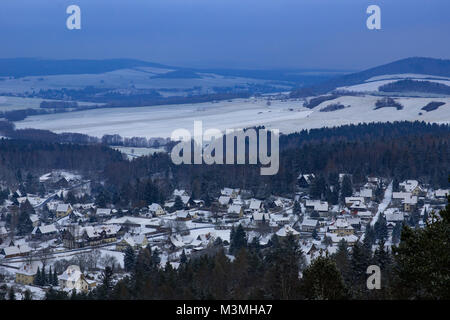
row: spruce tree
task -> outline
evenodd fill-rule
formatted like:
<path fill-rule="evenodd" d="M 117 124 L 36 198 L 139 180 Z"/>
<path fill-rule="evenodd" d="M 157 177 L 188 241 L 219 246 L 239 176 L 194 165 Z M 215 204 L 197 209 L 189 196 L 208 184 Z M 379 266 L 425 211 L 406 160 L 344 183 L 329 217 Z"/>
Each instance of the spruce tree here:
<path fill-rule="evenodd" d="M 184 204 L 180 196 L 176 196 L 175 199 L 174 206 L 173 206 L 175 210 L 182 210 L 184 208 Z"/>
<path fill-rule="evenodd" d="M 11 286 L 8 293 L 8 300 L 16 300 L 14 288 Z"/>
<path fill-rule="evenodd" d="M 339 271 L 335 263 L 331 258 L 325 257 L 319 257 L 313 261 L 309 267 L 304 270 L 301 287 L 306 299 L 315 300 L 335 300 L 344 299 L 348 296 L 346 288 L 340 272 Z"/>
<path fill-rule="evenodd" d="M 229 250 L 230 254 L 234 255 L 235 254 L 242 248 L 248 247 L 247 246 L 247 237 L 244 229 L 240 223 L 233 234 L 233 238 L 230 238 L 230 246 Z"/>
<path fill-rule="evenodd" d="M 135 262 L 136 258 L 134 250 L 129 244 L 125 250 L 124 261 L 124 265 L 125 271 L 130 272 L 134 269 Z"/>
<path fill-rule="evenodd" d="M 187 262 L 187 258 L 184 248 L 180 256 L 180 262 L 181 264 L 185 264 Z"/>
<path fill-rule="evenodd" d="M 450 300 L 450 294 L 449 286 L 450 272 L 450 197 L 447 198 L 449 202 L 444 210 L 440 211 L 439 216 L 433 212 L 431 214 L 432 223 L 428 224 L 422 229 L 412 229 L 407 226 L 403 227 L 400 245 L 392 248 L 396 266 L 395 268 L 396 280 L 394 285 L 396 297 L 400 299 L 435 299 Z"/>
<path fill-rule="evenodd" d="M 37 270 L 37 272 L 34 278 L 34 284 L 40 286 L 42 285 L 42 277 L 40 269 L 40 267 L 38 267 Z"/>
<path fill-rule="evenodd" d="M 341 203 L 345 204 L 345 197 L 349 197 L 352 196 L 353 192 L 353 188 L 351 180 L 349 175 L 345 175 L 342 182 L 341 193 Z"/>

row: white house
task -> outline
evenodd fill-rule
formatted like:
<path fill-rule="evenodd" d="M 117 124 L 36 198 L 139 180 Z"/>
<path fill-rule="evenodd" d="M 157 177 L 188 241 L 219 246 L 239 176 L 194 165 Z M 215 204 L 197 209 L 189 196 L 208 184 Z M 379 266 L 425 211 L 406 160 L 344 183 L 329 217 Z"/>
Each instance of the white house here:
<path fill-rule="evenodd" d="M 160 205 L 156 203 L 151 203 L 153 204 L 149 205 L 149 213 L 153 214 L 151 215 L 160 216 L 165 214 L 165 213 L 163 209 Z"/>
<path fill-rule="evenodd" d="M 84 274 L 80 270 L 79 266 L 75 265 L 70 265 L 64 272 L 64 273 L 58 276 L 59 286 L 64 290 L 70 290 L 70 291 L 74 289 L 78 291 L 82 291 L 87 292 L 89 289 L 89 284 L 86 280 Z"/>

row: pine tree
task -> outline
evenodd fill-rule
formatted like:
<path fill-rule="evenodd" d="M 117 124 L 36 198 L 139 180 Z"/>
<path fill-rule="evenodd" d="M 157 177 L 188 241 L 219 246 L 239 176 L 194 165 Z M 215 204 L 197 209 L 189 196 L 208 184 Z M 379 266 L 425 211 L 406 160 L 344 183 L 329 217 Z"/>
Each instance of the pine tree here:
<path fill-rule="evenodd" d="M 37 269 L 37 272 L 34 278 L 34 284 L 40 286 L 42 285 L 42 278 L 40 268 L 39 266 Z"/>
<path fill-rule="evenodd" d="M 14 288 L 11 286 L 8 293 L 8 300 L 16 300 Z"/>
<path fill-rule="evenodd" d="M 296 215 L 300 215 L 301 213 L 301 207 L 298 201 L 295 201 L 294 204 L 293 209 L 293 213 Z"/>
<path fill-rule="evenodd" d="M 44 265 L 41 271 L 41 285 L 43 286 L 47 285 L 47 276 L 45 270 L 45 265 Z"/>
<path fill-rule="evenodd" d="M 343 239 L 338 243 L 338 248 L 336 252 L 333 256 L 335 262 L 337 267 L 341 273 L 343 277 L 346 282 L 349 282 L 350 278 L 350 256 L 347 242 Z"/>
<path fill-rule="evenodd" d="M 52 285 L 53 281 L 53 275 L 51 265 L 49 268 L 49 272 L 47 278 L 46 277 L 47 281 L 47 285 Z"/>
<path fill-rule="evenodd" d="M 180 264 L 186 264 L 187 260 L 187 258 L 184 248 L 180 256 Z"/>
<path fill-rule="evenodd" d="M 341 203 L 345 204 L 345 197 L 349 197 L 352 196 L 353 192 L 353 188 L 351 180 L 349 175 L 345 175 L 342 182 L 341 193 Z"/>
<path fill-rule="evenodd" d="M 247 237 L 244 229 L 240 223 L 233 234 L 233 238 L 230 237 L 230 246 L 229 250 L 230 254 L 234 255 L 235 254 L 242 248 L 248 247 L 247 246 Z"/>
<path fill-rule="evenodd" d="M 30 291 L 31 290 L 26 289 L 28 290 L 25 290 L 24 295 L 24 300 L 32 300 L 32 295 Z"/>
<path fill-rule="evenodd" d="M 386 241 L 388 237 L 388 231 L 386 218 L 384 214 L 385 213 L 380 213 L 380 214 L 377 221 L 376 221 L 374 226 L 375 230 L 376 239 Z"/>
<path fill-rule="evenodd" d="M 331 258 L 325 257 L 319 257 L 313 261 L 309 267 L 304 270 L 302 281 L 302 290 L 306 298 L 306 299 L 317 300 L 334 300 L 345 299 L 348 294 L 342 277 L 335 263 Z"/>
<path fill-rule="evenodd" d="M 58 280 L 58 276 L 56 271 L 56 269 L 53 273 L 52 285 L 54 286 L 58 286 L 59 284 Z"/>
<path fill-rule="evenodd" d="M 26 200 L 20 207 L 17 227 L 18 235 L 22 235 L 21 236 L 29 234 L 33 229 L 33 225 L 30 218 L 30 214 L 34 214 L 34 210 L 28 200 Z"/>
<path fill-rule="evenodd" d="M 396 279 L 394 287 L 397 299 L 439 299 L 446 300 L 450 299 L 449 283 L 450 275 L 450 196 L 446 208 L 440 212 L 438 217 L 433 211 L 430 218 L 434 221 L 427 225 L 422 229 L 412 229 L 407 226 L 403 227 L 400 245 L 392 248 L 396 266 L 395 271 Z"/>
<path fill-rule="evenodd" d="M 182 210 L 184 208 L 184 204 L 180 196 L 176 196 L 175 199 L 174 206 L 173 206 L 175 210 Z"/>
<path fill-rule="evenodd" d="M 124 267 L 127 272 L 131 272 L 134 268 L 136 258 L 134 250 L 131 246 L 127 246 L 126 250 L 125 248 L 124 263 Z"/>
<path fill-rule="evenodd" d="M 372 256 L 371 251 L 368 251 L 366 247 L 358 241 L 354 245 L 352 248 L 351 261 L 350 266 L 351 264 L 351 280 L 352 284 L 351 288 L 357 291 L 364 287 L 365 287 L 366 270 L 372 260 Z"/>
<path fill-rule="evenodd" d="M 402 227 L 403 223 L 399 222 L 397 222 L 394 227 L 392 231 L 392 241 L 394 244 L 398 244 L 400 240 L 401 236 Z"/>

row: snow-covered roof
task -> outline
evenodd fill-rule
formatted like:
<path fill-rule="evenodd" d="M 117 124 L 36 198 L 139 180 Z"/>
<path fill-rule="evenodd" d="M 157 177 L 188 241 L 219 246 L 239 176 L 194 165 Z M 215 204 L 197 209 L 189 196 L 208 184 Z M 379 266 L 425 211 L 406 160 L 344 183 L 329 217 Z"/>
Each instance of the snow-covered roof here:
<path fill-rule="evenodd" d="M 67 212 L 71 206 L 70 204 L 58 204 L 56 210 L 58 212 Z"/>
<path fill-rule="evenodd" d="M 316 227 L 318 223 L 318 220 L 312 219 L 304 218 L 302 224 L 302 226 L 307 226 Z"/>
<path fill-rule="evenodd" d="M 36 274 L 39 267 L 41 270 L 43 266 L 43 263 L 40 261 L 32 261 L 22 264 L 21 266 L 17 272 L 18 273 L 32 276 Z"/>
<path fill-rule="evenodd" d="M 254 221 L 263 221 L 263 219 L 268 222 L 270 219 L 270 214 L 268 213 L 258 212 L 254 212 L 252 215 Z"/>
<path fill-rule="evenodd" d="M 449 189 L 438 189 L 437 191 L 436 189 L 434 193 L 435 197 L 447 197 L 449 194 Z"/>
<path fill-rule="evenodd" d="M 288 225 L 284 225 L 283 227 L 279 229 L 276 233 L 277 236 L 284 237 L 288 236 L 290 234 L 295 236 L 301 234 L 290 226 Z"/>
<path fill-rule="evenodd" d="M 49 225 L 45 225 L 34 228 L 34 231 L 33 229 L 32 234 L 36 234 L 37 230 L 39 230 L 41 234 L 46 234 L 59 232 L 58 231 L 53 223 Z"/>
<path fill-rule="evenodd" d="M 97 208 L 96 213 L 96 215 L 103 216 L 110 215 L 111 213 L 111 209 L 103 208 Z"/>
<path fill-rule="evenodd" d="M 228 214 L 239 214 L 241 212 L 242 208 L 242 206 L 237 204 L 232 204 L 228 209 Z"/>
<path fill-rule="evenodd" d="M 407 192 L 411 192 L 416 189 L 419 185 L 419 182 L 416 180 L 407 180 L 399 184 L 399 186 L 405 190 Z"/>
<path fill-rule="evenodd" d="M 399 222 L 404 220 L 404 214 L 402 212 L 399 212 L 395 213 L 385 213 L 385 217 L 387 222 Z"/>
<path fill-rule="evenodd" d="M 32 249 L 27 245 L 25 244 L 23 245 L 19 245 L 7 247 L 3 248 L 4 252 L 6 256 L 20 254 L 25 254 L 31 252 Z"/>
<path fill-rule="evenodd" d="M 345 197 L 345 203 L 349 204 L 360 203 L 364 203 L 364 199 L 361 195 L 361 197 Z"/>
<path fill-rule="evenodd" d="M 364 188 L 366 189 L 361 189 L 360 192 L 360 196 L 366 198 L 371 198 L 373 193 L 373 190 L 369 188 Z"/>
<path fill-rule="evenodd" d="M 149 205 L 149 211 L 154 212 L 155 212 L 162 209 L 160 205 L 156 203 L 151 203 L 153 204 Z"/>
<path fill-rule="evenodd" d="M 313 210 L 321 212 L 325 212 L 328 211 L 329 207 L 328 206 L 328 202 L 324 201 L 316 200 L 307 200 L 305 204 L 306 207 L 313 207 Z"/>
<path fill-rule="evenodd" d="M 220 196 L 218 200 L 218 202 L 222 205 L 227 205 L 230 201 L 231 197 L 230 199 L 230 196 Z"/>
<path fill-rule="evenodd" d="M 261 208 L 262 202 L 262 201 L 256 199 L 252 199 L 250 203 L 249 208 L 252 210 L 259 210 Z"/>
<path fill-rule="evenodd" d="M 78 265 L 70 265 L 64 272 L 64 273 L 59 276 L 58 275 L 58 279 L 67 281 L 71 281 L 75 282 L 79 280 L 82 275 L 83 275 Z"/>

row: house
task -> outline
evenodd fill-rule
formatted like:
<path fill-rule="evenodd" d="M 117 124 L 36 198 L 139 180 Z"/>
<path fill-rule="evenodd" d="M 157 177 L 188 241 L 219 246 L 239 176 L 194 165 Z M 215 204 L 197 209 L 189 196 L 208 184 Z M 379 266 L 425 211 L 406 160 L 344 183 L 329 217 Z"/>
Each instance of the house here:
<path fill-rule="evenodd" d="M 346 219 L 338 218 L 333 224 L 328 227 L 328 231 L 331 233 L 336 234 L 340 237 L 344 236 L 353 235 L 354 233 L 354 229 L 349 223 Z"/>
<path fill-rule="evenodd" d="M 153 215 L 154 216 L 160 216 L 165 214 L 165 211 L 163 209 L 160 205 L 156 203 L 151 203 L 153 204 L 149 205 L 149 213 Z"/>
<path fill-rule="evenodd" d="M 364 188 L 360 190 L 360 197 L 363 197 L 366 202 L 368 202 L 374 199 L 374 194 L 372 189 L 368 188 Z"/>
<path fill-rule="evenodd" d="M 73 209 L 71 205 L 69 204 L 58 204 L 56 208 L 56 217 L 59 218 L 65 217 L 69 215 L 72 211 Z"/>
<path fill-rule="evenodd" d="M 262 210 L 262 200 L 252 199 L 250 203 L 249 208 L 252 212 L 257 212 Z"/>
<path fill-rule="evenodd" d="M 96 215 L 100 217 L 110 216 L 111 214 L 111 209 L 103 208 L 97 208 L 96 211 Z"/>
<path fill-rule="evenodd" d="M 58 231 L 53 223 L 49 225 L 47 225 L 36 227 L 34 228 L 32 232 L 32 237 L 41 239 L 43 238 L 48 239 L 56 237 L 58 235 Z"/>
<path fill-rule="evenodd" d="M 171 235 L 169 239 L 171 246 L 171 250 L 174 250 L 182 248 L 186 246 L 186 245 L 182 239 L 183 238 L 179 235 L 178 234 L 174 235 Z"/>
<path fill-rule="evenodd" d="M 228 208 L 227 212 L 228 216 L 237 217 L 235 218 L 240 218 L 244 215 L 243 214 L 244 211 L 242 206 L 237 204 L 233 204 Z"/>
<path fill-rule="evenodd" d="M 418 196 L 423 192 L 417 180 L 406 180 L 406 181 L 399 183 L 399 188 L 405 192 L 410 193 L 414 196 Z"/>
<path fill-rule="evenodd" d="M 227 196 L 233 199 L 237 197 L 239 195 L 240 191 L 240 189 L 225 188 L 221 190 L 221 195 L 223 196 Z"/>
<path fill-rule="evenodd" d="M 219 204 L 222 206 L 226 206 L 230 203 L 231 199 L 231 197 L 229 196 L 220 196 L 218 200 Z"/>
<path fill-rule="evenodd" d="M 300 233 L 288 225 L 285 225 L 279 229 L 276 233 L 277 236 L 280 237 L 286 237 L 289 235 L 291 235 L 298 239 L 300 237 Z"/>
<path fill-rule="evenodd" d="M 304 218 L 302 223 L 301 226 L 301 230 L 304 232 L 313 232 L 318 226 L 318 220 L 314 219 L 310 219 Z"/>
<path fill-rule="evenodd" d="M 311 184 L 314 179 L 315 179 L 315 175 L 313 174 L 300 174 L 297 179 L 298 186 L 302 188 L 308 188 Z"/>
<path fill-rule="evenodd" d="M 403 200 L 404 210 L 404 211 L 408 212 L 412 212 L 416 207 L 417 205 L 418 197 L 416 196 L 409 196 L 411 197 L 407 197 Z"/>
<path fill-rule="evenodd" d="M 38 215 L 34 214 L 32 214 L 31 216 L 30 214 L 30 219 L 32 223 L 33 227 L 37 227 L 40 223 L 40 221 Z"/>
<path fill-rule="evenodd" d="M 27 285 L 32 285 L 34 282 L 38 269 L 42 269 L 43 265 L 42 262 L 38 261 L 31 261 L 33 262 L 28 262 L 23 264 L 16 273 L 15 282 L 20 284 Z"/>
<path fill-rule="evenodd" d="M 189 212 L 190 211 L 184 210 L 179 210 L 175 212 L 176 218 L 176 220 L 182 221 L 186 221 L 190 220 L 196 217 L 194 212 L 194 215 Z"/>
<path fill-rule="evenodd" d="M 326 237 L 327 237 L 331 238 L 333 245 L 338 245 L 340 241 L 345 240 L 349 246 L 353 246 L 358 240 L 358 237 L 354 235 L 342 236 L 337 235 L 339 234 L 333 233 L 326 233 Z"/>
<path fill-rule="evenodd" d="M 447 189 L 437 189 L 439 190 L 435 190 L 434 194 L 435 198 L 440 199 L 445 199 L 447 198 L 449 194 L 449 190 Z"/>
<path fill-rule="evenodd" d="M 81 228 L 77 231 L 67 229 L 63 230 L 62 235 L 63 243 L 65 247 L 70 249 L 86 247 L 87 246 L 94 246 L 107 243 L 115 242 L 120 231 L 121 227 L 116 225 L 110 225 L 106 226 L 88 226 Z"/>
<path fill-rule="evenodd" d="M 321 216 L 327 216 L 329 209 L 328 202 L 324 201 L 316 200 L 306 200 L 305 206 L 308 213 L 309 212 L 316 212 Z"/>
<path fill-rule="evenodd" d="M 253 212 L 252 215 L 251 220 L 255 222 L 257 224 L 268 223 L 270 220 L 270 215 L 269 213 L 257 212 Z"/>
<path fill-rule="evenodd" d="M 398 223 L 402 223 L 404 220 L 404 214 L 401 212 L 394 212 L 390 213 L 385 213 L 385 216 L 388 228 L 392 228 Z"/>
<path fill-rule="evenodd" d="M 353 205 L 359 206 L 364 204 L 364 197 L 360 196 L 361 197 L 345 197 L 345 203 L 347 207 L 351 207 Z"/>
<path fill-rule="evenodd" d="M 11 246 L 3 248 L 0 252 L 4 255 L 5 258 L 10 258 L 20 256 L 25 256 L 31 253 L 32 249 L 27 245 L 23 245 Z"/>
<path fill-rule="evenodd" d="M 80 270 L 79 266 L 75 265 L 69 265 L 62 275 L 58 276 L 59 285 L 61 289 L 70 291 L 74 289 L 78 291 L 88 292 L 90 287 L 89 283 L 86 280 L 84 274 Z"/>
<path fill-rule="evenodd" d="M 131 246 L 133 249 L 138 250 L 141 248 L 145 248 L 148 244 L 148 241 L 145 235 L 139 235 L 135 236 L 127 235 L 116 245 L 116 250 L 121 251 L 125 251 L 128 246 Z"/>

